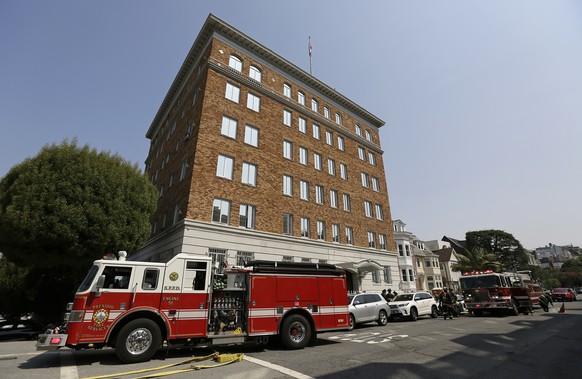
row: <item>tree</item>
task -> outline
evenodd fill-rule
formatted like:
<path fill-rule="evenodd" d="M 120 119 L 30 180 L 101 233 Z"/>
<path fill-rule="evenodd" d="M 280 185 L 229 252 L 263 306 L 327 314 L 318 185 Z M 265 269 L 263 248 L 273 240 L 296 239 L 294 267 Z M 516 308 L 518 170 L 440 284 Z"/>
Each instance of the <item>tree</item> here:
<path fill-rule="evenodd" d="M 458 262 L 452 265 L 452 271 L 476 271 L 486 269 L 490 269 L 494 271 L 500 271 L 502 264 L 496 260 L 497 258 L 495 254 L 487 252 L 485 249 L 477 247 L 470 251 L 466 251 L 458 256 Z"/>
<path fill-rule="evenodd" d="M 39 298 L 46 289 L 52 290 L 51 298 L 58 291 L 66 291 L 65 296 L 70 297 L 92 261 L 103 256 L 104 252 L 114 252 L 120 250 L 134 251 L 145 241 L 150 231 L 149 219 L 156 206 L 157 192 L 137 166 L 124 161 L 120 156 L 97 151 L 86 146 L 78 147 L 75 140 L 70 143 L 64 141 L 58 145 L 45 146 L 36 157 L 30 158 L 15 166 L 0 181 L 0 249 L 8 260 L 33 272 L 36 282 L 31 287 L 39 290 L 33 296 L 35 302 L 40 303 L 46 299 Z"/>
<path fill-rule="evenodd" d="M 28 269 L 19 267 L 8 261 L 4 256 L 0 260 L 0 314 L 5 320 L 17 319 L 29 311 L 31 299 L 31 292 L 26 284 L 29 272 Z"/>
<path fill-rule="evenodd" d="M 518 270 L 526 266 L 528 262 L 527 253 L 521 244 L 512 234 L 499 230 L 483 230 L 481 231 L 472 231 L 466 233 L 466 240 L 467 250 L 472 251 L 476 248 L 484 249 L 487 252 L 495 254 L 498 261 L 503 265 L 502 270 L 513 271 Z"/>

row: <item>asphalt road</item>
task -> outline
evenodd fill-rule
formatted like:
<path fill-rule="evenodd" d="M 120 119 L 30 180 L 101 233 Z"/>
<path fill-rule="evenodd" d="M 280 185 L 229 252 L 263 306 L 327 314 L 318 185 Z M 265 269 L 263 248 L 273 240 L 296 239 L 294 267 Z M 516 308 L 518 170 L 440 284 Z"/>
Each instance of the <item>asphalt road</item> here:
<path fill-rule="evenodd" d="M 250 379 L 301 378 L 455 378 L 491 377 L 496 379 L 541 378 L 582 378 L 582 301 L 565 304 L 566 313 L 557 313 L 561 302 L 549 314 L 537 309 L 533 315 L 503 316 L 486 315 L 482 317 L 465 316 L 452 320 L 422 318 L 415 322 L 405 321 L 390 322 L 386 327 L 369 324 L 348 332 L 321 334 L 314 346 L 295 351 L 288 351 L 275 344 L 262 348 L 252 345 L 240 345 L 212 350 L 227 354 L 244 353 L 244 360 L 219 367 L 204 368 L 168 376 L 175 379 L 208 378 Z M 206 355 L 213 351 L 206 349 L 172 349 L 167 355 L 161 352 L 149 362 L 130 365 L 120 364 L 112 350 L 74 352 L 68 349 L 62 349 L 56 352 L 36 352 L 33 341 L 0 343 L 0 378 L 55 379 L 75 379 L 106 375 L 128 378 L 143 377 L 152 373 L 135 373 L 134 371 L 159 367 Z M 217 364 L 211 359 L 156 371 L 167 373 L 176 369 Z M 126 376 L 119 375 L 126 372 L 134 372 Z"/>

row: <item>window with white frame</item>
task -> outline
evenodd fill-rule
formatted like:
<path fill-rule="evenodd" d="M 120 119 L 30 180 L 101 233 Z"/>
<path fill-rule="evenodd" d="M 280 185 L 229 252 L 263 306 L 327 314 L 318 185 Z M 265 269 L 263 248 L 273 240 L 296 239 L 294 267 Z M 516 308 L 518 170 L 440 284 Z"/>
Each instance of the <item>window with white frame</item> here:
<path fill-rule="evenodd" d="M 372 204 L 371 202 L 366 200 L 365 202 L 364 200 L 365 216 L 368 217 L 372 218 Z"/>
<path fill-rule="evenodd" d="M 245 162 L 243 162 L 242 171 L 242 176 L 241 180 L 243 184 L 248 184 L 256 187 L 257 166 L 253 164 Z"/>
<path fill-rule="evenodd" d="M 324 117 L 328 119 L 330 118 L 330 108 L 328 106 L 324 106 L 323 111 L 324 109 Z"/>
<path fill-rule="evenodd" d="M 366 130 L 365 133 L 366 140 L 370 141 L 371 143 L 372 139 L 371 132 L 368 130 Z"/>
<path fill-rule="evenodd" d="M 259 112 L 260 108 L 260 97 L 257 96 L 251 93 L 248 93 L 247 98 L 247 108 L 248 108 L 256 112 Z"/>
<path fill-rule="evenodd" d="M 255 206 L 247 204 L 242 204 L 241 202 L 240 206 L 239 217 L 239 226 L 250 229 L 255 229 L 255 218 L 256 210 Z"/>
<path fill-rule="evenodd" d="M 283 121 L 284 125 L 289 126 L 293 125 L 292 124 L 292 114 L 290 111 L 286 110 L 284 110 L 284 119 Z"/>
<path fill-rule="evenodd" d="M 240 58 L 234 55 L 230 55 L 229 62 L 229 67 L 239 72 L 242 72 L 242 62 Z"/>
<path fill-rule="evenodd" d="M 282 262 L 294 262 L 294 257 L 292 256 L 283 256 L 282 258 Z"/>
<path fill-rule="evenodd" d="M 227 116 L 223 116 L 222 120 L 221 133 L 223 135 L 232 138 L 236 138 L 237 125 L 237 121 Z"/>
<path fill-rule="evenodd" d="M 379 179 L 377 177 L 373 177 L 371 178 L 372 184 L 372 188 L 375 192 L 379 192 L 380 188 Z"/>
<path fill-rule="evenodd" d="M 310 222 L 309 218 L 304 218 L 302 217 L 300 221 L 301 221 L 301 237 L 305 237 L 309 238 L 310 236 Z"/>
<path fill-rule="evenodd" d="M 175 224 L 179 221 L 181 213 L 182 213 L 180 204 L 179 202 L 175 204 L 174 214 L 173 219 L 173 224 Z"/>
<path fill-rule="evenodd" d="M 216 176 L 228 179 L 232 179 L 234 163 L 234 158 L 219 154 L 218 157 L 217 163 Z"/>
<path fill-rule="evenodd" d="M 328 171 L 329 175 L 335 176 L 335 161 L 333 159 L 329 158 L 328 159 Z"/>
<path fill-rule="evenodd" d="M 284 175 L 283 178 L 283 194 L 288 196 L 292 196 L 292 177 L 290 176 Z"/>
<path fill-rule="evenodd" d="M 308 152 L 307 148 L 301 147 L 299 149 L 299 160 L 301 164 L 306 165 L 308 164 Z"/>
<path fill-rule="evenodd" d="M 379 234 L 379 248 L 383 250 L 386 250 L 387 248 L 387 242 L 386 235 L 384 234 Z"/>
<path fill-rule="evenodd" d="M 312 111 L 317 112 L 318 112 L 318 101 L 316 99 L 312 99 L 311 102 L 311 107 Z"/>
<path fill-rule="evenodd" d="M 409 277 L 409 278 L 411 282 L 415 280 L 414 278 L 413 271 L 412 269 L 408 269 Z"/>
<path fill-rule="evenodd" d="M 299 117 L 298 120 L 298 128 L 301 133 L 306 134 L 306 119 Z"/>
<path fill-rule="evenodd" d="M 357 135 L 361 137 L 362 137 L 362 128 L 358 125 L 356 124 L 355 128 L 356 132 Z"/>
<path fill-rule="evenodd" d="M 383 270 L 384 274 L 384 282 L 389 284 L 393 283 L 392 282 L 391 268 L 389 266 L 385 266 Z"/>
<path fill-rule="evenodd" d="M 358 147 L 358 155 L 360 160 L 366 161 L 366 157 L 364 148 L 360 147 Z"/>
<path fill-rule="evenodd" d="M 322 170 L 322 156 L 319 154 L 318 153 L 314 153 L 314 166 L 316 170 Z"/>
<path fill-rule="evenodd" d="M 339 150 L 344 151 L 345 151 L 345 141 L 343 136 L 338 136 L 337 138 L 338 148 Z"/>
<path fill-rule="evenodd" d="M 308 201 L 309 199 L 309 182 L 307 181 L 301 180 L 300 183 L 300 199 Z"/>
<path fill-rule="evenodd" d="M 291 90 L 292 88 L 290 84 L 284 83 L 284 96 L 290 98 L 291 98 Z"/>
<path fill-rule="evenodd" d="M 333 146 L 333 136 L 332 132 L 326 130 L 325 135 L 326 133 L 326 144 Z"/>
<path fill-rule="evenodd" d="M 345 193 L 343 195 L 343 210 L 349 212 L 351 212 L 351 198 L 349 194 Z"/>
<path fill-rule="evenodd" d="M 292 143 L 289 141 L 284 140 L 283 143 L 283 158 L 291 160 L 292 158 Z"/>
<path fill-rule="evenodd" d="M 381 271 L 379 270 L 375 270 L 373 271 L 372 272 L 372 277 L 373 283 L 377 283 L 375 284 L 381 283 Z"/>
<path fill-rule="evenodd" d="M 354 242 L 353 237 L 353 228 L 348 226 L 346 226 L 345 230 L 346 240 L 346 244 L 351 245 L 353 245 Z"/>
<path fill-rule="evenodd" d="M 404 250 L 403 245 L 399 244 L 398 244 L 397 249 L 398 247 L 399 256 L 404 256 Z"/>
<path fill-rule="evenodd" d="M 298 103 L 304 106 L 305 106 L 305 94 L 303 92 L 299 91 L 298 92 Z"/>
<path fill-rule="evenodd" d="M 254 80 L 258 82 L 261 82 L 262 76 L 260 69 L 258 67 L 251 65 L 249 68 L 249 77 Z"/>
<path fill-rule="evenodd" d="M 340 113 L 336 112 L 335 116 L 335 120 L 338 125 L 342 125 L 342 117 Z"/>
<path fill-rule="evenodd" d="M 401 269 L 402 277 L 402 281 L 407 282 L 408 282 L 407 270 L 405 269 Z"/>
<path fill-rule="evenodd" d="M 179 180 L 181 181 L 185 179 L 187 166 L 187 161 L 183 159 L 180 172 L 180 178 Z"/>
<path fill-rule="evenodd" d="M 212 220 L 213 222 L 225 224 L 229 224 L 230 210 L 230 201 L 222 199 L 214 199 L 213 201 Z"/>
<path fill-rule="evenodd" d="M 246 262 L 250 262 L 250 261 L 254 260 L 254 252 L 251 252 L 237 251 L 236 260 L 236 265 L 239 266 L 244 266 Z"/>
<path fill-rule="evenodd" d="M 332 242 L 339 243 L 340 241 L 340 225 L 338 224 L 332 224 Z"/>
<path fill-rule="evenodd" d="M 282 218 L 283 226 L 282 228 L 283 234 L 288 235 L 292 235 L 293 233 L 293 216 L 294 215 L 285 213 Z"/>
<path fill-rule="evenodd" d="M 325 222 L 323 221 L 318 220 L 317 223 L 317 236 L 318 240 L 325 240 Z"/>
<path fill-rule="evenodd" d="M 361 174 L 361 178 L 362 186 L 366 188 L 369 188 L 369 175 L 366 173 L 362 172 Z"/>
<path fill-rule="evenodd" d="M 232 101 L 236 103 L 239 103 L 240 93 L 240 88 L 230 83 L 227 83 L 226 86 L 225 98 Z"/>
<path fill-rule="evenodd" d="M 318 140 L 320 139 L 320 129 L 319 125 L 315 124 L 313 124 L 313 137 Z"/>
<path fill-rule="evenodd" d="M 347 165 L 344 163 L 340 163 L 340 177 L 345 180 L 349 179 L 348 178 Z"/>
<path fill-rule="evenodd" d="M 411 254 L 410 250 L 410 246 L 407 244 L 404 245 L 405 249 L 406 256 L 410 256 Z"/>
<path fill-rule="evenodd" d="M 330 207 L 333 208 L 338 208 L 338 194 L 336 190 L 330 190 Z"/>
<path fill-rule="evenodd" d="M 315 188 L 315 192 L 316 196 L 315 200 L 317 204 L 324 204 L 324 190 L 323 186 L 319 185 L 316 185 Z"/>
<path fill-rule="evenodd" d="M 368 152 L 368 159 L 370 163 L 371 164 L 375 166 L 376 164 L 376 157 L 374 153 L 370 152 Z"/>
<path fill-rule="evenodd" d="M 217 264 L 218 267 L 222 268 L 226 266 L 227 258 L 227 250 L 223 249 L 216 249 L 210 248 L 208 252 L 210 257 L 212 258 L 213 265 Z"/>
<path fill-rule="evenodd" d="M 311 259 L 306 257 L 302 257 L 304 258 L 301 258 L 301 262 L 304 263 L 311 263 Z"/>
<path fill-rule="evenodd" d="M 258 129 L 254 127 L 249 125 L 245 125 L 245 133 L 244 142 L 249 145 L 256 147 L 258 147 L 259 130 Z"/>
<path fill-rule="evenodd" d="M 383 210 L 382 205 L 378 204 L 376 204 L 375 207 L 376 218 L 379 220 L 384 220 Z"/>

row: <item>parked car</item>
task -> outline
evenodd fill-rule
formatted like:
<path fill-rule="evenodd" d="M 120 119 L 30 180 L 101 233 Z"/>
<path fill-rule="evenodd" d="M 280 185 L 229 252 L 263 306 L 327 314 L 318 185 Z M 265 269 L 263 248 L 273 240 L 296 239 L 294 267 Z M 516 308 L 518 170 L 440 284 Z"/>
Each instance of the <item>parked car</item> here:
<path fill-rule="evenodd" d="M 0 322 L 0 341 L 15 340 L 35 340 L 41 332 L 45 331 L 44 330 L 42 325 L 32 320 L 17 320 L 15 321 L 6 321 Z"/>
<path fill-rule="evenodd" d="M 575 290 L 576 294 L 582 294 L 582 287 L 577 287 Z"/>
<path fill-rule="evenodd" d="M 400 294 L 393 299 L 389 304 L 392 318 L 406 317 L 416 322 L 419 316 L 430 315 L 430 317 L 434 318 L 438 317 L 438 306 L 436 301 L 430 293 L 423 291 L 419 292 Z"/>
<path fill-rule="evenodd" d="M 576 295 L 572 289 L 570 288 L 555 288 L 552 293 L 552 297 L 551 295 L 553 301 L 576 301 Z"/>
<path fill-rule="evenodd" d="M 350 329 L 352 329 L 358 324 L 360 324 L 375 321 L 381 326 L 387 325 L 390 310 L 386 301 L 380 294 L 364 293 L 362 294 L 350 295 L 349 297 Z"/>

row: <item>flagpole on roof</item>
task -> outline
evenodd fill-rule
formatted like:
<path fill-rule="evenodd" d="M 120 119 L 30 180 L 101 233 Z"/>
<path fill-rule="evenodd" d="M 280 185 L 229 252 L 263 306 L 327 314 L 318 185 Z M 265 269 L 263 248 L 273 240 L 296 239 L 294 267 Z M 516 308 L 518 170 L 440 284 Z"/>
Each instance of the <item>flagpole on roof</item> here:
<path fill-rule="evenodd" d="M 310 40 L 310 35 L 309 38 L 308 49 L 309 57 L 309 61 L 310 75 L 312 75 L 312 46 Z"/>

